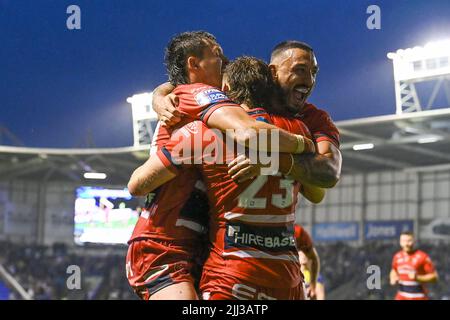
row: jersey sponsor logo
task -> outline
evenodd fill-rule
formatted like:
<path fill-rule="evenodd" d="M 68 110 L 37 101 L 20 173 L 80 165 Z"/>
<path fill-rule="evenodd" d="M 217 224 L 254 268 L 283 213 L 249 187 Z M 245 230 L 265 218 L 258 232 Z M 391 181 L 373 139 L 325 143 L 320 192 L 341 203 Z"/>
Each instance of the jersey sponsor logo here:
<path fill-rule="evenodd" d="M 201 106 L 229 100 L 229 99 L 224 93 L 217 89 L 212 88 L 208 88 L 210 89 L 203 90 L 199 92 L 194 95 L 194 99 L 196 100 L 197 104 Z"/>
<path fill-rule="evenodd" d="M 225 249 L 234 248 L 246 248 L 250 247 L 255 249 L 275 252 L 295 250 L 295 238 L 292 226 L 274 227 L 267 227 L 251 226 L 243 224 L 227 224 L 227 227 L 225 237 Z"/>

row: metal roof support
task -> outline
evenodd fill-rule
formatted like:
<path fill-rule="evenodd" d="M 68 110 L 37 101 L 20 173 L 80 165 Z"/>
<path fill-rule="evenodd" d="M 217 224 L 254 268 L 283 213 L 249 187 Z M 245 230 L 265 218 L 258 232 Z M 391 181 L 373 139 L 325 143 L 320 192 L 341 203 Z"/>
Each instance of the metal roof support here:
<path fill-rule="evenodd" d="M 415 86 L 413 82 L 405 81 L 397 81 L 395 87 L 396 93 L 397 109 L 395 113 L 400 114 L 404 112 L 408 112 L 423 111 L 417 93 Z"/>
<path fill-rule="evenodd" d="M 435 83 L 431 96 L 427 104 L 426 109 L 432 108 L 437 95 L 443 81 L 449 78 L 450 74 L 450 39 L 444 41 L 429 43 L 422 47 L 409 48 L 404 50 L 400 49 L 395 52 L 388 53 L 388 58 L 393 60 L 394 75 L 396 98 L 396 114 L 399 115 L 405 113 L 422 111 L 422 109 L 416 89 L 415 84 L 428 81 L 434 81 Z M 450 98 L 447 94 L 448 101 L 450 106 Z"/>
<path fill-rule="evenodd" d="M 44 235 L 45 229 L 45 219 L 46 205 L 47 185 L 47 181 L 43 180 L 39 185 L 38 190 L 38 197 L 37 210 L 36 233 L 36 241 L 39 245 L 44 243 L 45 233 Z"/>

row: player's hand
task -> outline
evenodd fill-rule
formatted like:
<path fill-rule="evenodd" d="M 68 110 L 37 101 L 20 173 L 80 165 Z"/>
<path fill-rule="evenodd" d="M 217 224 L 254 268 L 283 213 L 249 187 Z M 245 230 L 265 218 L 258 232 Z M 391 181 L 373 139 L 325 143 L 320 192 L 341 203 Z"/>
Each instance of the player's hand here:
<path fill-rule="evenodd" d="M 317 296 L 316 295 L 316 283 L 312 283 L 312 281 L 307 289 L 307 296 L 308 296 L 310 300 L 316 300 Z"/>
<path fill-rule="evenodd" d="M 261 174 L 261 165 L 257 164 L 252 164 L 247 156 L 243 155 L 240 155 L 234 159 L 228 166 L 228 173 L 236 183 L 241 183 L 248 180 L 252 179 L 257 176 Z"/>
<path fill-rule="evenodd" d="M 396 274 L 398 273 L 391 273 L 390 278 L 390 284 L 392 285 L 396 285 L 398 283 L 399 279 L 398 275 Z"/>
<path fill-rule="evenodd" d="M 310 139 L 305 137 L 304 139 L 305 143 L 305 146 L 304 153 L 315 153 L 316 151 L 315 144 L 313 143 L 315 142 Z"/>
<path fill-rule="evenodd" d="M 165 96 L 157 96 L 157 95 L 153 97 L 153 109 L 157 114 L 160 121 L 166 126 L 170 127 L 176 124 L 181 121 L 181 114 L 177 108 L 179 102 L 179 98 L 175 94 L 171 93 Z"/>
<path fill-rule="evenodd" d="M 412 280 L 416 280 L 417 274 L 414 272 L 409 272 L 408 275 L 409 279 Z"/>

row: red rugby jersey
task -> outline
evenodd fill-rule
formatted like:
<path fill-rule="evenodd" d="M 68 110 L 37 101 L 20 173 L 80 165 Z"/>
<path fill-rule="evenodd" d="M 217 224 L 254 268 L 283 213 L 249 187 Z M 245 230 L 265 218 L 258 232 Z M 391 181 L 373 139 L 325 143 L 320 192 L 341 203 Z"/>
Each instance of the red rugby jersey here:
<path fill-rule="evenodd" d="M 209 117 L 214 111 L 223 106 L 232 107 L 242 107 L 232 101 L 221 91 L 218 88 L 200 83 L 195 83 L 193 84 L 179 85 L 174 89 L 173 93 L 177 95 L 179 99 L 179 104 L 177 108 L 183 116 L 181 122 L 176 127 L 178 128 L 189 122 L 196 120 L 200 120 L 206 123 Z"/>
<path fill-rule="evenodd" d="M 205 219 L 197 216 L 191 212 L 182 210 L 195 186 L 200 183 L 198 174 L 195 168 L 189 168 L 179 172 L 177 177 L 161 186 L 147 197 L 151 200 L 146 209 L 141 213 L 129 242 L 139 238 L 156 238 L 164 240 L 181 242 L 184 240 L 198 238 L 198 233 L 204 230 L 202 223 Z M 172 131 L 194 120 L 201 119 L 206 122 L 209 116 L 217 109 L 224 106 L 230 106 L 241 107 L 231 101 L 219 89 L 200 83 L 176 86 L 174 93 L 181 99 L 178 108 L 184 116 L 182 121 L 173 128 L 157 125 L 152 143 L 151 154 L 155 154 L 170 138 Z"/>
<path fill-rule="evenodd" d="M 340 144 L 340 137 L 339 132 L 332 120 L 327 112 L 323 110 L 318 108 L 312 104 L 306 103 L 303 108 L 301 112 L 297 117 L 307 126 L 310 131 L 316 142 L 324 141 L 328 141 L 332 143 L 339 148 Z"/>
<path fill-rule="evenodd" d="M 210 255 L 203 268 L 219 272 L 224 272 L 261 286 L 272 287 L 293 287 L 298 285 L 301 278 L 300 266 L 294 236 L 295 207 L 300 184 L 292 179 L 286 179 L 280 175 L 274 176 L 260 176 L 252 180 L 237 185 L 228 174 L 227 164 L 237 156 L 235 152 L 222 152 L 227 141 L 219 131 L 209 129 L 203 122 L 195 121 L 183 127 L 172 135 L 171 139 L 157 154 L 166 165 L 174 169 L 188 167 L 196 163 L 200 165 L 204 181 L 207 187 L 212 215 L 210 219 L 210 238 L 213 245 Z M 279 117 L 271 117 L 262 109 L 253 109 L 248 114 L 259 120 L 270 122 L 294 133 L 311 137 L 307 128 L 299 119 L 286 119 Z M 191 149 L 191 153 L 185 151 Z"/>
<path fill-rule="evenodd" d="M 424 252 L 420 250 L 416 250 L 411 253 L 407 253 L 402 250 L 393 255 L 392 267 L 397 273 L 399 277 L 399 285 L 397 297 L 401 299 L 422 299 L 427 297 L 427 291 L 424 285 L 414 280 L 411 280 L 408 275 L 410 273 L 416 273 L 417 275 L 421 275 L 434 272 L 435 268 L 429 256 Z"/>
<path fill-rule="evenodd" d="M 195 168 L 188 168 L 179 173 L 175 178 L 161 186 L 148 195 L 146 207 L 141 213 L 136 224 L 129 242 L 139 238 L 151 238 L 169 241 L 177 241 L 177 243 L 190 239 L 197 239 L 200 232 L 204 231 L 206 226 L 202 225 L 203 218 L 195 216 L 192 212 L 182 210 L 189 198 L 200 178 L 198 172 Z M 154 134 L 154 138 L 152 143 L 151 156 L 155 156 L 156 152 L 169 140 L 170 134 L 167 128 L 158 124 Z"/>

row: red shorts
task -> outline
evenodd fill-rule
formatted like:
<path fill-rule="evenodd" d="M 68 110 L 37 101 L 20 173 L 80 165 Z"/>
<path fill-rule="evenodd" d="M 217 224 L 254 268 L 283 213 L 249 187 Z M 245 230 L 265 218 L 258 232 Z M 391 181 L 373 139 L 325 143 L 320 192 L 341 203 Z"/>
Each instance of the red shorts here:
<path fill-rule="evenodd" d="M 204 300 L 305 300 L 305 290 L 303 280 L 298 286 L 291 288 L 278 288 L 262 287 L 249 282 L 244 281 L 224 273 L 217 273 L 210 270 L 204 270 L 202 276 L 200 283 L 200 287 L 201 295 Z"/>
<path fill-rule="evenodd" d="M 193 256 L 194 250 L 192 246 L 187 246 L 175 245 L 173 242 L 154 239 L 138 239 L 130 243 L 126 259 L 126 272 L 129 283 L 136 293 L 141 299 L 148 300 L 151 295 L 164 288 L 173 284 L 183 282 L 189 282 L 194 283 L 191 273 L 193 262 Z"/>

